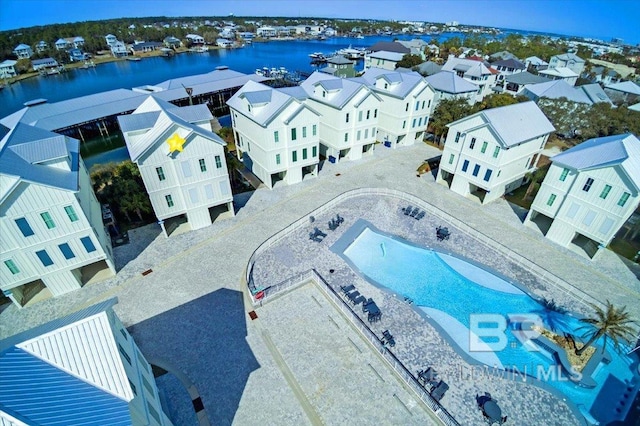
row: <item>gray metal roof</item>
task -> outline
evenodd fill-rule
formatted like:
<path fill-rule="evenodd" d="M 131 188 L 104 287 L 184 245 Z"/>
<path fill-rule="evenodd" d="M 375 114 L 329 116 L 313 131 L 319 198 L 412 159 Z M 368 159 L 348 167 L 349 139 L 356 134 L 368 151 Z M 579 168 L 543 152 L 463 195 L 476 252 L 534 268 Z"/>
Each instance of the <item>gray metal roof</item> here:
<path fill-rule="evenodd" d="M 277 90 L 282 92 L 297 99 L 298 100 L 302 101 L 308 98 L 309 96 L 307 92 L 300 86 L 294 86 L 290 87 L 278 88 Z"/>
<path fill-rule="evenodd" d="M 118 118 L 121 131 L 124 133 L 152 128 L 156 123 L 160 113 L 159 111 L 152 111 L 150 112 L 126 115 L 121 116 Z"/>
<path fill-rule="evenodd" d="M 295 97 L 287 93 L 283 90 L 277 90 L 260 83 L 250 81 L 245 84 L 234 96 L 227 101 L 229 107 L 242 114 L 262 126 L 265 126 L 278 116 L 284 109 L 292 103 L 302 104 Z M 246 110 L 243 98 L 255 105 L 250 99 L 261 101 L 256 104 L 264 106 L 258 108 L 254 108 L 250 111 Z"/>
<path fill-rule="evenodd" d="M 463 71 L 466 76 L 480 77 L 484 75 L 488 75 L 492 74 L 488 67 L 482 62 L 474 60 L 454 57 L 450 56 L 447 61 L 442 68 L 443 71 L 457 71 L 455 70 Z"/>
<path fill-rule="evenodd" d="M 21 123 L 18 123 L 0 142 L 0 175 L 11 176 L 30 182 L 71 191 L 78 191 L 79 152 L 79 141 L 74 139 Z M 71 170 L 39 164 L 48 160 L 58 159 L 67 156 L 71 162 Z M 0 194 L 1 199 L 7 194 Z"/>
<path fill-rule="evenodd" d="M 509 59 L 505 59 L 494 62 L 490 65 L 494 66 L 501 66 L 509 68 L 520 69 L 526 69 L 526 68 L 525 64 L 516 59 L 511 58 Z"/>
<path fill-rule="evenodd" d="M 402 60 L 402 59 L 404 55 L 403 53 L 384 51 L 377 51 L 370 54 L 368 55 L 372 58 L 376 59 L 380 59 L 399 62 L 398 61 Z"/>
<path fill-rule="evenodd" d="M 533 84 L 549 82 L 549 79 L 538 75 L 533 74 L 527 71 L 513 74 L 505 76 L 505 81 L 512 83 L 524 85 L 529 84 Z"/>
<path fill-rule="evenodd" d="M 592 101 L 583 90 L 577 89 L 569 84 L 564 80 L 552 80 L 543 83 L 533 84 L 526 87 L 524 94 L 530 98 L 534 99 L 545 98 L 554 99 L 565 98 L 573 102 L 589 104 L 592 104 Z"/>
<path fill-rule="evenodd" d="M 543 135 L 553 132 L 555 129 L 543 113 L 534 102 L 530 101 L 497 108 L 487 109 L 456 121 L 447 125 L 450 126 L 467 120 L 471 117 L 481 116 L 485 122 L 494 132 L 506 148 L 510 147 Z"/>
<path fill-rule="evenodd" d="M 613 103 L 611 101 L 604 91 L 600 85 L 596 83 L 593 84 L 587 84 L 575 87 L 576 90 L 583 91 L 593 103 L 598 103 L 603 102 L 611 104 Z"/>
<path fill-rule="evenodd" d="M 411 52 L 410 48 L 407 47 L 398 42 L 380 41 L 371 46 L 369 50 L 373 52 L 380 51 L 395 52 L 405 54 L 407 54 Z"/>
<path fill-rule="evenodd" d="M 338 65 L 343 64 L 353 64 L 353 61 L 350 60 L 341 55 L 336 55 L 327 59 L 327 63 L 338 64 Z"/>
<path fill-rule="evenodd" d="M 640 95 L 640 86 L 639 86 L 631 81 L 622 82 L 608 85 L 607 84 L 606 88 L 623 92 L 636 95 Z"/>
<path fill-rule="evenodd" d="M 378 93 L 385 93 L 404 99 L 415 87 L 419 85 L 421 81 L 426 81 L 421 75 L 415 72 L 405 72 L 391 71 L 372 67 L 366 70 L 364 74 L 357 80 L 360 81 L 364 80 L 371 89 Z M 389 83 L 387 89 L 378 88 L 374 86 L 379 79 L 383 79 Z M 352 81 L 357 79 L 351 79 Z"/>
<path fill-rule="evenodd" d="M 632 180 L 637 190 L 640 188 L 640 141 L 637 137 L 630 133 L 590 139 L 551 158 L 552 161 L 577 170 L 585 170 L 601 168 L 616 165 L 620 165 Z"/>
<path fill-rule="evenodd" d="M 300 85 L 307 93 L 310 98 L 320 102 L 328 104 L 335 108 L 340 109 L 364 88 L 370 93 L 374 93 L 365 85 L 349 79 L 342 79 L 323 73 L 315 72 L 310 76 Z M 337 92 L 333 97 L 322 98 L 315 95 L 314 90 L 317 85 L 320 85 L 328 91 L 335 91 Z"/>
<path fill-rule="evenodd" d="M 265 104 L 271 102 L 272 95 L 273 89 L 269 88 L 262 90 L 249 92 L 245 92 L 242 94 L 247 100 L 250 104 L 255 105 Z"/>
<path fill-rule="evenodd" d="M 478 92 L 478 86 L 458 76 L 454 72 L 442 71 L 438 73 L 424 78 L 436 91 L 452 94 L 459 94 L 473 92 Z"/>
<path fill-rule="evenodd" d="M 564 54 L 557 55 L 553 56 L 563 61 L 568 61 L 572 60 L 576 62 L 583 63 L 586 61 L 573 53 L 566 53 Z"/>
<path fill-rule="evenodd" d="M 442 68 L 443 67 L 431 61 L 427 61 L 422 63 L 418 66 L 418 67 L 417 71 L 421 74 L 427 76 L 433 75 L 441 71 Z"/>

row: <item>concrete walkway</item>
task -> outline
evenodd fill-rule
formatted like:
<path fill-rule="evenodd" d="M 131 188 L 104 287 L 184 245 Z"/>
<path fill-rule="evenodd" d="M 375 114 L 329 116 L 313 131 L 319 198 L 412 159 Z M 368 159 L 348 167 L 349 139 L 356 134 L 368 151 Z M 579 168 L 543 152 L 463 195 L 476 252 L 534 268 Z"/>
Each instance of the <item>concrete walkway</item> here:
<path fill-rule="evenodd" d="M 632 271 L 614 254 L 606 251 L 594 263 L 549 242 L 533 230 L 522 226 L 516 214 L 503 199 L 485 207 L 463 198 L 434 183 L 428 175 L 417 178 L 415 172 L 423 160 L 439 154 L 437 149 L 422 144 L 397 150 L 390 150 L 378 147 L 373 157 L 350 163 L 325 164 L 318 177 L 292 186 L 280 183 L 272 190 L 262 189 L 235 197 L 238 214 L 232 219 L 218 221 L 210 227 L 165 239 L 155 224 L 130 232 L 131 244 L 116 248 L 115 255 L 120 269 L 116 276 L 106 281 L 89 285 L 78 291 L 19 310 L 13 306 L 0 313 L 0 339 L 116 295 L 120 302 L 114 308 L 126 326 L 130 327 L 143 353 L 164 358 L 166 333 L 183 334 L 179 328 L 137 334 L 135 324 L 160 321 L 167 312 L 196 301 L 220 289 L 244 291 L 243 276 L 251 253 L 267 238 L 343 192 L 354 188 L 379 187 L 401 190 L 423 199 L 532 260 L 598 300 L 609 299 L 616 305 L 626 305 L 635 318 L 640 318 L 640 283 Z M 278 366 L 258 329 L 244 316 L 247 344 L 260 367 L 248 376 L 235 410 L 234 423 L 253 424 L 265 421 L 272 424 L 299 424 L 311 422 Z M 204 341 L 192 333 L 184 336 L 183 348 L 194 360 L 212 351 L 226 351 L 214 341 Z M 226 315 L 222 309 L 205 324 L 195 315 L 184 319 L 183 328 L 211 327 L 222 330 L 238 321 L 239 317 Z M 204 396 L 215 383 L 199 383 L 195 369 L 189 376 Z M 213 423 L 218 423 L 211 413 L 217 401 L 202 399 Z M 150 275 L 140 275 L 147 269 L 154 270 Z M 206 363 L 196 363 L 206 369 L 212 367 Z M 235 360 L 232 352 L 228 357 L 230 363 Z"/>

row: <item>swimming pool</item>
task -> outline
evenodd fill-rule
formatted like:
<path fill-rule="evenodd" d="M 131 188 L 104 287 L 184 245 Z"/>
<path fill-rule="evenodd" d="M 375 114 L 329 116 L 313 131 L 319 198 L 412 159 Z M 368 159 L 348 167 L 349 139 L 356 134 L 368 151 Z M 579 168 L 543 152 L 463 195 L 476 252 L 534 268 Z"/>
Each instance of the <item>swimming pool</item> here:
<path fill-rule="evenodd" d="M 372 283 L 399 295 L 412 299 L 416 309 L 445 335 L 459 353 L 471 364 L 482 364 L 509 371 L 515 371 L 541 380 L 578 407 L 588 416 L 592 415 L 603 423 L 624 417 L 630 405 L 628 386 L 637 391 L 638 378 L 633 369 L 637 367 L 637 359 L 618 355 L 613 348 L 608 348 L 613 358 L 610 364 L 598 367 L 592 376 L 598 384 L 594 389 L 581 388 L 561 375 L 540 376 L 539 372 L 553 370 L 556 364 L 548 354 L 537 350 L 536 344 L 518 339 L 510 326 L 505 329 L 506 347 L 497 351 L 472 349 L 469 344 L 477 338 L 470 330 L 472 315 L 491 314 L 504 317 L 510 314 L 538 314 L 546 327 L 550 329 L 551 322 L 560 334 L 564 331 L 573 331 L 581 325 L 575 316 L 546 311 L 543 306 L 515 285 L 477 265 L 454 256 L 415 246 L 392 236 L 383 234 L 365 221 L 358 221 L 332 248 L 344 257 L 354 270 Z M 491 344 L 493 339 L 480 337 L 478 341 Z M 628 398 L 619 401 L 626 392 Z"/>

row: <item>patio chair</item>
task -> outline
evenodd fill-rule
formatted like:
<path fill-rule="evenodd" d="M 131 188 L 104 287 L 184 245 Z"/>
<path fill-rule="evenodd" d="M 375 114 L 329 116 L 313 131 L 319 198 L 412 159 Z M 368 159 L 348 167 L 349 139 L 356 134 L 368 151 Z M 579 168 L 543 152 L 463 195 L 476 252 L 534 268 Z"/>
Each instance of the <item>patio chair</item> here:
<path fill-rule="evenodd" d="M 373 299 L 369 298 L 368 300 L 363 303 L 363 307 L 362 308 L 363 312 L 370 312 L 376 310 L 378 310 L 378 308 Z"/>
<path fill-rule="evenodd" d="M 338 225 L 334 219 L 332 219 L 328 222 L 328 226 L 329 230 L 334 231 L 336 228 L 337 230 Z"/>
<path fill-rule="evenodd" d="M 440 380 L 440 381 L 434 388 L 431 392 L 431 396 L 437 401 L 439 401 L 442 399 L 449 387 L 444 381 Z"/>
<path fill-rule="evenodd" d="M 352 284 L 351 284 L 347 286 L 340 286 L 341 291 L 345 294 L 346 294 L 351 291 L 355 289 L 355 286 Z"/>
<path fill-rule="evenodd" d="M 387 330 L 386 330 L 381 334 L 383 334 L 383 338 L 382 340 L 383 344 L 389 344 L 389 346 L 394 347 L 395 345 L 395 341 L 393 337 L 389 331 Z"/>
<path fill-rule="evenodd" d="M 352 303 L 354 303 L 354 300 L 360 295 L 359 291 L 354 291 L 348 294 L 347 295 L 348 300 Z"/>
<path fill-rule="evenodd" d="M 360 295 L 354 300 L 351 300 L 351 302 L 353 306 L 357 306 L 358 304 L 363 303 L 366 299 L 364 296 Z"/>
<path fill-rule="evenodd" d="M 404 214 L 405 215 L 409 215 L 411 212 L 413 208 L 410 204 L 409 206 L 406 206 L 408 207 L 402 209 L 402 210 Z"/>
<path fill-rule="evenodd" d="M 336 220 L 338 224 L 338 225 L 344 222 L 344 218 L 342 217 L 338 214 L 336 216 Z"/>
<path fill-rule="evenodd" d="M 411 217 L 415 217 L 417 215 L 420 210 L 418 207 L 415 207 L 411 213 L 409 214 Z"/>
<path fill-rule="evenodd" d="M 416 220 L 420 220 L 420 219 L 424 218 L 425 214 L 426 214 L 424 210 L 422 211 L 420 211 L 415 217 Z"/>

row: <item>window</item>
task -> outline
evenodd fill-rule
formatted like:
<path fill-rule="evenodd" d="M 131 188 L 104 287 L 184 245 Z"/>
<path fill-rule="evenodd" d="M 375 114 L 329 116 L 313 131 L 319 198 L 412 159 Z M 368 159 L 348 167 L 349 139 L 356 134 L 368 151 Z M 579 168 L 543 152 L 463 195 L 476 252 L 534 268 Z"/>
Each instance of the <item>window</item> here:
<path fill-rule="evenodd" d="M 250 149 L 250 142 L 247 142 L 247 149 L 250 153 L 251 150 Z"/>
<path fill-rule="evenodd" d="M 251 106 L 249 103 L 247 106 L 249 112 L 251 112 Z"/>
<path fill-rule="evenodd" d="M 278 143 L 279 141 L 279 131 L 274 131 L 274 139 L 275 143 Z"/>
<path fill-rule="evenodd" d="M 476 138 L 474 138 L 476 137 L 472 138 L 469 146 L 470 150 L 473 150 L 474 147 L 476 142 Z"/>
<path fill-rule="evenodd" d="M 456 132 L 455 141 L 457 143 L 458 143 L 461 135 L 460 132 Z"/>
<path fill-rule="evenodd" d="M 605 185 L 605 186 L 602 191 L 600 195 L 600 198 L 605 199 L 608 195 L 610 191 L 613 188 L 609 185 Z"/>
<path fill-rule="evenodd" d="M 12 274 L 15 275 L 21 272 L 20 271 L 19 269 L 13 261 L 14 260 L 8 259 L 10 260 L 5 260 L 4 263 Z"/>
<path fill-rule="evenodd" d="M 548 199 L 546 204 L 548 205 L 546 206 L 552 206 L 556 198 L 556 196 L 555 194 L 551 194 Z"/>
<path fill-rule="evenodd" d="M 368 130 L 370 129 L 365 129 L 364 138 L 367 139 L 368 137 Z"/>
<path fill-rule="evenodd" d="M 358 117 L 358 121 L 362 121 L 363 113 L 363 111 L 359 111 Z"/>
<path fill-rule="evenodd" d="M 48 212 L 44 212 L 40 214 L 48 229 L 52 229 L 55 228 L 55 224 L 53 220 Z"/>
<path fill-rule="evenodd" d="M 174 201 L 173 203 L 172 196 L 170 195 L 166 195 L 165 198 L 166 202 L 168 207 L 173 207 L 174 205 Z"/>
<path fill-rule="evenodd" d="M 208 199 L 212 199 L 214 198 L 214 194 L 212 185 L 210 184 L 204 185 L 205 195 L 207 198 Z"/>
<path fill-rule="evenodd" d="M 619 206 L 623 207 L 626 203 L 630 196 L 630 193 L 626 192 L 624 192 L 617 204 Z"/>
<path fill-rule="evenodd" d="M 207 171 L 205 159 L 199 159 L 199 164 L 201 172 L 205 172 Z"/>
<path fill-rule="evenodd" d="M 419 101 L 416 101 L 415 107 L 415 111 L 417 111 L 419 109 L 420 103 Z"/>
<path fill-rule="evenodd" d="M 366 119 L 369 120 L 370 118 L 370 110 L 367 110 Z"/>
<path fill-rule="evenodd" d="M 422 122 L 422 117 L 420 117 L 418 122 L 418 126 L 421 126 Z"/>
<path fill-rule="evenodd" d="M 144 375 L 141 376 L 143 384 L 143 385 L 149 393 L 150 394 L 155 397 L 155 393 L 152 386 L 151 385 L 147 380 Z"/>
<path fill-rule="evenodd" d="M 589 226 L 592 224 L 597 215 L 597 214 L 595 211 L 591 210 L 589 210 L 585 216 L 582 222 L 584 225 Z"/>
<path fill-rule="evenodd" d="M 90 237 L 88 236 L 80 239 L 86 251 L 89 253 L 96 251 L 96 248 L 93 243 Z"/>
<path fill-rule="evenodd" d="M 404 120 L 402 125 L 402 129 L 405 129 L 406 127 L 406 120 Z"/>
<path fill-rule="evenodd" d="M 412 122 L 412 127 L 415 128 L 416 126 L 416 118 L 414 118 Z"/>
<path fill-rule="evenodd" d="M 280 165 L 281 161 L 281 159 L 280 154 L 276 154 L 276 165 Z"/>
<path fill-rule="evenodd" d="M 159 414 L 156 409 L 152 406 L 148 400 L 147 401 L 147 406 L 149 410 L 150 415 L 155 419 L 158 424 L 159 424 L 163 423 L 161 422 Z"/>
<path fill-rule="evenodd" d="M 590 189 L 594 181 L 592 178 L 588 178 L 585 183 L 585 184 L 582 189 L 584 190 L 582 191 L 588 192 Z"/>
<path fill-rule="evenodd" d="M 43 266 L 47 267 L 53 265 L 53 261 L 52 260 L 46 251 L 47 250 L 41 250 L 36 252 L 37 257 L 38 257 L 43 265 Z"/>
<path fill-rule="evenodd" d="M 121 354 L 126 360 L 129 364 L 129 365 L 133 365 L 131 363 L 131 359 L 130 357 L 123 347 L 118 343 L 118 345 L 117 343 L 118 349 Z"/>
<path fill-rule="evenodd" d="M 291 131 L 291 140 L 294 141 L 297 139 L 297 130 L 296 128 L 292 128 Z"/>
<path fill-rule="evenodd" d="M 464 172 L 466 172 L 468 168 L 469 162 L 468 160 L 464 160 L 462 168 L 463 173 Z"/>
<path fill-rule="evenodd" d="M 429 100 L 427 104 L 427 108 L 430 108 L 431 100 Z"/>
<path fill-rule="evenodd" d="M 317 125 L 314 124 L 312 127 L 312 136 L 316 136 L 317 134 Z"/>
<path fill-rule="evenodd" d="M 374 118 L 377 118 L 377 109 L 375 109 L 374 112 Z"/>
<path fill-rule="evenodd" d="M 74 206 L 65 206 L 64 209 L 70 221 L 73 222 L 77 221 L 78 219 L 77 215 L 73 207 Z"/>
<path fill-rule="evenodd" d="M 356 139 L 359 141 L 361 138 L 361 130 L 359 130 L 357 131 L 357 135 Z"/>
<path fill-rule="evenodd" d="M 500 147 L 498 146 L 496 146 L 493 153 L 493 158 L 497 158 L 499 154 L 500 150 Z"/>
<path fill-rule="evenodd" d="M 218 154 L 217 156 L 216 154 L 215 159 L 216 168 L 222 168 L 221 158 Z"/>
<path fill-rule="evenodd" d="M 349 113 L 346 113 L 346 121 L 344 122 L 348 123 L 349 121 Z"/>
<path fill-rule="evenodd" d="M 34 232 L 25 218 L 20 218 L 15 220 L 15 222 L 18 227 L 22 233 L 24 237 L 26 237 L 34 235 Z"/>
<path fill-rule="evenodd" d="M 409 107 L 409 103 L 406 103 L 405 110 L 405 112 L 407 112 Z"/>
<path fill-rule="evenodd" d="M 476 164 L 474 167 L 473 174 L 473 176 L 478 176 L 479 171 L 480 169 L 480 165 Z"/>
<path fill-rule="evenodd" d="M 489 181 L 492 174 L 492 170 L 491 169 L 487 169 L 484 176 L 484 181 L 488 182 Z"/>
<path fill-rule="evenodd" d="M 421 109 L 424 109 L 425 107 L 425 102 L 423 99 Z"/>
<path fill-rule="evenodd" d="M 63 255 L 67 260 L 71 259 L 75 257 L 75 255 L 70 247 L 67 243 L 65 243 L 58 245 L 58 246 Z"/>
<path fill-rule="evenodd" d="M 345 133 L 344 136 L 344 142 L 348 142 L 348 133 Z"/>
<path fill-rule="evenodd" d="M 323 90 L 322 93 L 322 97 L 325 98 L 326 96 L 326 91 Z"/>
<path fill-rule="evenodd" d="M 484 141 L 483 142 L 481 149 L 481 153 L 485 153 L 488 145 L 488 142 Z"/>
<path fill-rule="evenodd" d="M 565 168 L 564 168 L 560 176 L 559 180 L 561 181 L 565 181 L 567 176 L 569 172 L 569 169 Z"/>
<path fill-rule="evenodd" d="M 192 204 L 197 204 L 199 201 L 199 197 L 198 193 L 197 188 L 190 188 L 188 192 L 189 194 L 190 200 Z"/>
<path fill-rule="evenodd" d="M 312 148 L 312 157 L 314 157 L 314 159 L 317 155 L 317 148 L 318 147 L 314 146 Z"/>
<path fill-rule="evenodd" d="M 157 166 L 156 171 L 159 181 L 163 181 L 166 179 L 163 171 L 162 167 L 158 167 Z"/>
<path fill-rule="evenodd" d="M 295 151 L 292 151 L 292 161 L 295 162 L 297 161 L 297 151 L 293 150 Z"/>
<path fill-rule="evenodd" d="M 302 153 L 302 159 L 305 160 L 307 159 L 307 148 L 303 148 Z"/>
<path fill-rule="evenodd" d="M 454 154 L 450 154 L 449 160 L 448 164 L 452 164 L 454 160 L 455 156 Z"/>
<path fill-rule="evenodd" d="M 305 126 L 303 126 L 302 131 L 302 137 L 305 138 L 307 137 L 307 127 Z"/>
<path fill-rule="evenodd" d="M 128 380 L 130 386 L 133 393 L 137 396 L 137 390 L 135 386 L 131 381 L 132 380 Z"/>

